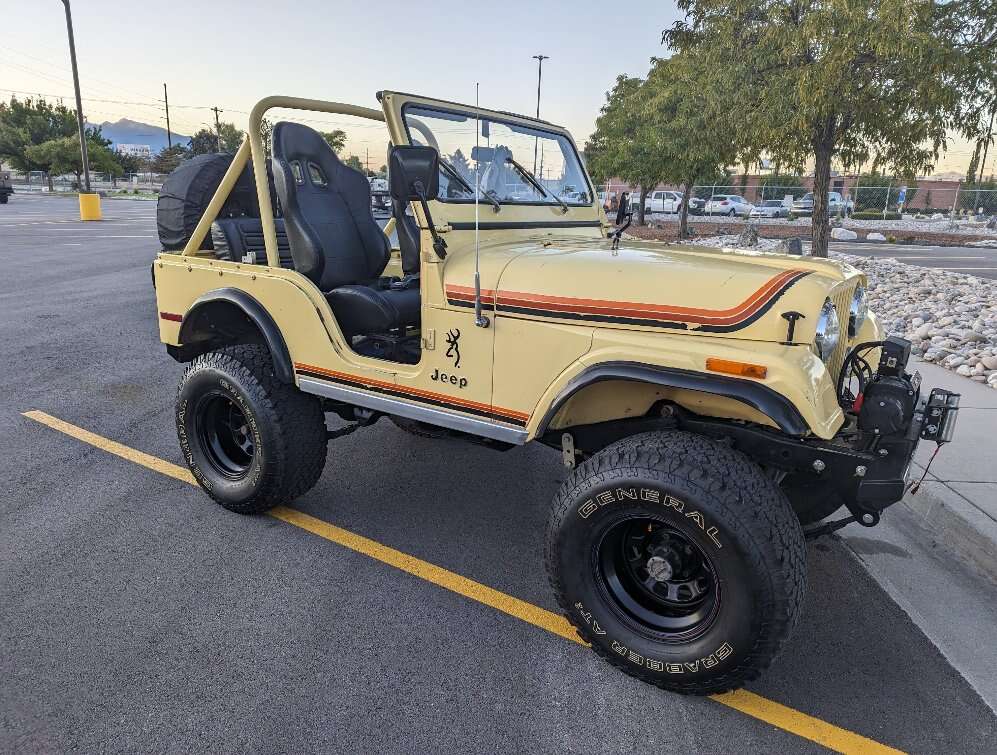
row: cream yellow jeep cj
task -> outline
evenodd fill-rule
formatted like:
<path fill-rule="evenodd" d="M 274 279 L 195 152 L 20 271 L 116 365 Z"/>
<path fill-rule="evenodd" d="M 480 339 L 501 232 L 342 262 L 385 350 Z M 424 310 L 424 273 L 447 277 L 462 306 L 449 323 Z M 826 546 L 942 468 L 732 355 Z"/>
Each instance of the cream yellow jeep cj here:
<path fill-rule="evenodd" d="M 798 620 L 807 582 L 805 539 L 856 521 L 869 527 L 904 493 L 912 454 L 921 437 L 940 444 L 951 438 L 959 396 L 937 389 L 922 399 L 919 375 L 906 373 L 909 343 L 885 336 L 865 302 L 865 279 L 855 268 L 827 260 L 624 240 L 627 216 L 608 222 L 568 132 L 542 120 L 396 92 L 379 93 L 380 109 L 283 97 L 264 98 L 251 113 L 248 138 L 235 155 L 205 155 L 182 164 L 165 184 L 157 212 L 163 250 L 153 264 L 161 339 L 174 359 L 188 363 L 176 399 L 176 426 L 186 463 L 207 494 L 229 510 L 253 515 L 303 495 L 316 484 L 326 460 L 328 441 L 387 417 L 417 437 L 470 439 L 501 451 L 536 440 L 559 451 L 569 472 L 552 504 L 545 549 L 550 582 L 566 616 L 598 654 L 633 676 L 676 692 L 704 694 L 737 688 L 770 664 Z M 392 216 L 383 228 L 373 217 L 368 179 L 343 164 L 315 129 L 279 121 L 265 147 L 259 129 L 266 110 L 276 107 L 357 116 L 386 124 Z M 350 424 L 329 432 L 324 414 L 332 412 Z M 819 522 L 843 506 L 850 515 L 828 524 Z"/>

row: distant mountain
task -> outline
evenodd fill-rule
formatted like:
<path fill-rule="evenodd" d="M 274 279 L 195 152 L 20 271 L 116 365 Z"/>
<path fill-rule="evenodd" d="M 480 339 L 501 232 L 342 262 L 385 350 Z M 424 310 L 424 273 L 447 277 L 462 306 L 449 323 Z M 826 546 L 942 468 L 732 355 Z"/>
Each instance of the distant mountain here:
<path fill-rule="evenodd" d="M 114 145 L 125 144 L 148 145 L 153 153 L 157 153 L 167 146 L 167 132 L 165 128 L 159 126 L 138 122 L 123 118 L 116 122 L 105 122 L 100 124 L 102 135 Z M 172 140 L 174 145 L 179 144 L 186 145 L 190 137 L 172 131 Z"/>

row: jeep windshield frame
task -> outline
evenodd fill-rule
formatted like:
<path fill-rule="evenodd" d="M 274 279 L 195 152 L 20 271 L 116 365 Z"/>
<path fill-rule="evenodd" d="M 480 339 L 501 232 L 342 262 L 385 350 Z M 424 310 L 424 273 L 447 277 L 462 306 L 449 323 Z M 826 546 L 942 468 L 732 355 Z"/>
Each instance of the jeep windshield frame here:
<path fill-rule="evenodd" d="M 474 170 L 470 165 L 477 161 L 479 173 L 479 201 L 517 206 L 538 206 L 566 208 L 590 208 L 596 195 L 573 142 L 558 130 L 545 128 L 541 125 L 525 125 L 517 121 L 454 106 L 446 107 L 415 102 L 404 103 L 401 111 L 402 123 L 410 144 L 424 144 L 428 140 L 450 167 L 456 170 L 468 166 L 460 174 L 461 181 L 453 182 L 451 176 L 441 168 L 441 186 L 437 201 L 449 204 L 475 204 L 474 193 L 461 188 L 459 196 L 452 190 L 461 184 L 474 185 Z M 511 147 L 489 138 L 494 128 L 508 139 L 519 138 L 520 158 L 525 158 L 524 148 L 531 154 L 530 159 L 537 164 L 536 185 L 514 168 L 508 159 L 512 154 Z M 452 139 L 457 148 L 452 150 L 438 138 L 444 134 L 438 123 L 465 124 L 464 142 Z M 545 179 L 543 162 L 551 153 L 551 146 L 556 146 L 555 159 L 560 168 L 560 177 Z M 478 139 L 480 145 L 475 144 L 475 122 L 479 122 L 481 131 L 487 136 Z M 495 187 L 481 182 L 486 173 L 498 174 L 491 182 Z M 509 190 L 510 186 L 517 194 L 504 193 L 497 188 Z M 458 151 L 464 158 L 463 162 L 454 159 Z M 588 201 L 576 200 L 575 194 Z M 437 125 L 438 134 L 431 125 Z"/>

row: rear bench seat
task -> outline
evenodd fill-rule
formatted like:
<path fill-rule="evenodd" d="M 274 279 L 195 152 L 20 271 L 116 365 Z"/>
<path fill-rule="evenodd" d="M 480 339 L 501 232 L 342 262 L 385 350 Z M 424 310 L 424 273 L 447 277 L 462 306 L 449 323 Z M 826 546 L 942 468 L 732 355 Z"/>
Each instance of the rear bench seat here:
<path fill-rule="evenodd" d="M 219 259 L 240 262 L 250 262 L 244 257 L 251 252 L 255 253 L 255 263 L 266 265 L 266 255 L 261 218 L 243 216 L 241 217 L 218 219 L 211 225 L 211 235 L 215 256 Z M 280 266 L 289 269 L 294 269 L 293 263 L 282 217 L 274 219 Z"/>

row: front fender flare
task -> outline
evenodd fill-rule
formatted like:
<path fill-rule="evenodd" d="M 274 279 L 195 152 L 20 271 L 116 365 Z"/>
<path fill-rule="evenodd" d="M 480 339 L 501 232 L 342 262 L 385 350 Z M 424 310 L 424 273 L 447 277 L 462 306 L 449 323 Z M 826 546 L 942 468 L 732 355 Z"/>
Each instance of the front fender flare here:
<path fill-rule="evenodd" d="M 726 397 L 744 403 L 769 417 L 781 431 L 790 436 L 803 436 L 809 432 L 809 428 L 795 405 L 784 396 L 763 384 L 748 380 L 681 369 L 628 362 L 617 361 L 603 363 L 586 368 L 571 380 L 558 395 L 546 412 L 537 429 L 537 437 L 543 436 L 559 410 L 578 391 L 594 383 L 609 380 L 623 380 L 676 388 L 689 389 Z"/>
<path fill-rule="evenodd" d="M 209 322 L 209 313 L 220 305 L 226 309 L 234 308 L 240 311 L 255 327 L 270 352 L 275 376 L 284 383 L 291 384 L 294 380 L 292 364 L 286 343 L 274 320 L 262 305 L 252 296 L 241 290 L 233 288 L 223 288 L 208 292 L 197 298 L 183 317 L 179 332 L 180 349 L 201 343 L 219 340 L 223 343 L 239 343 L 239 339 L 230 333 L 218 332 Z"/>

